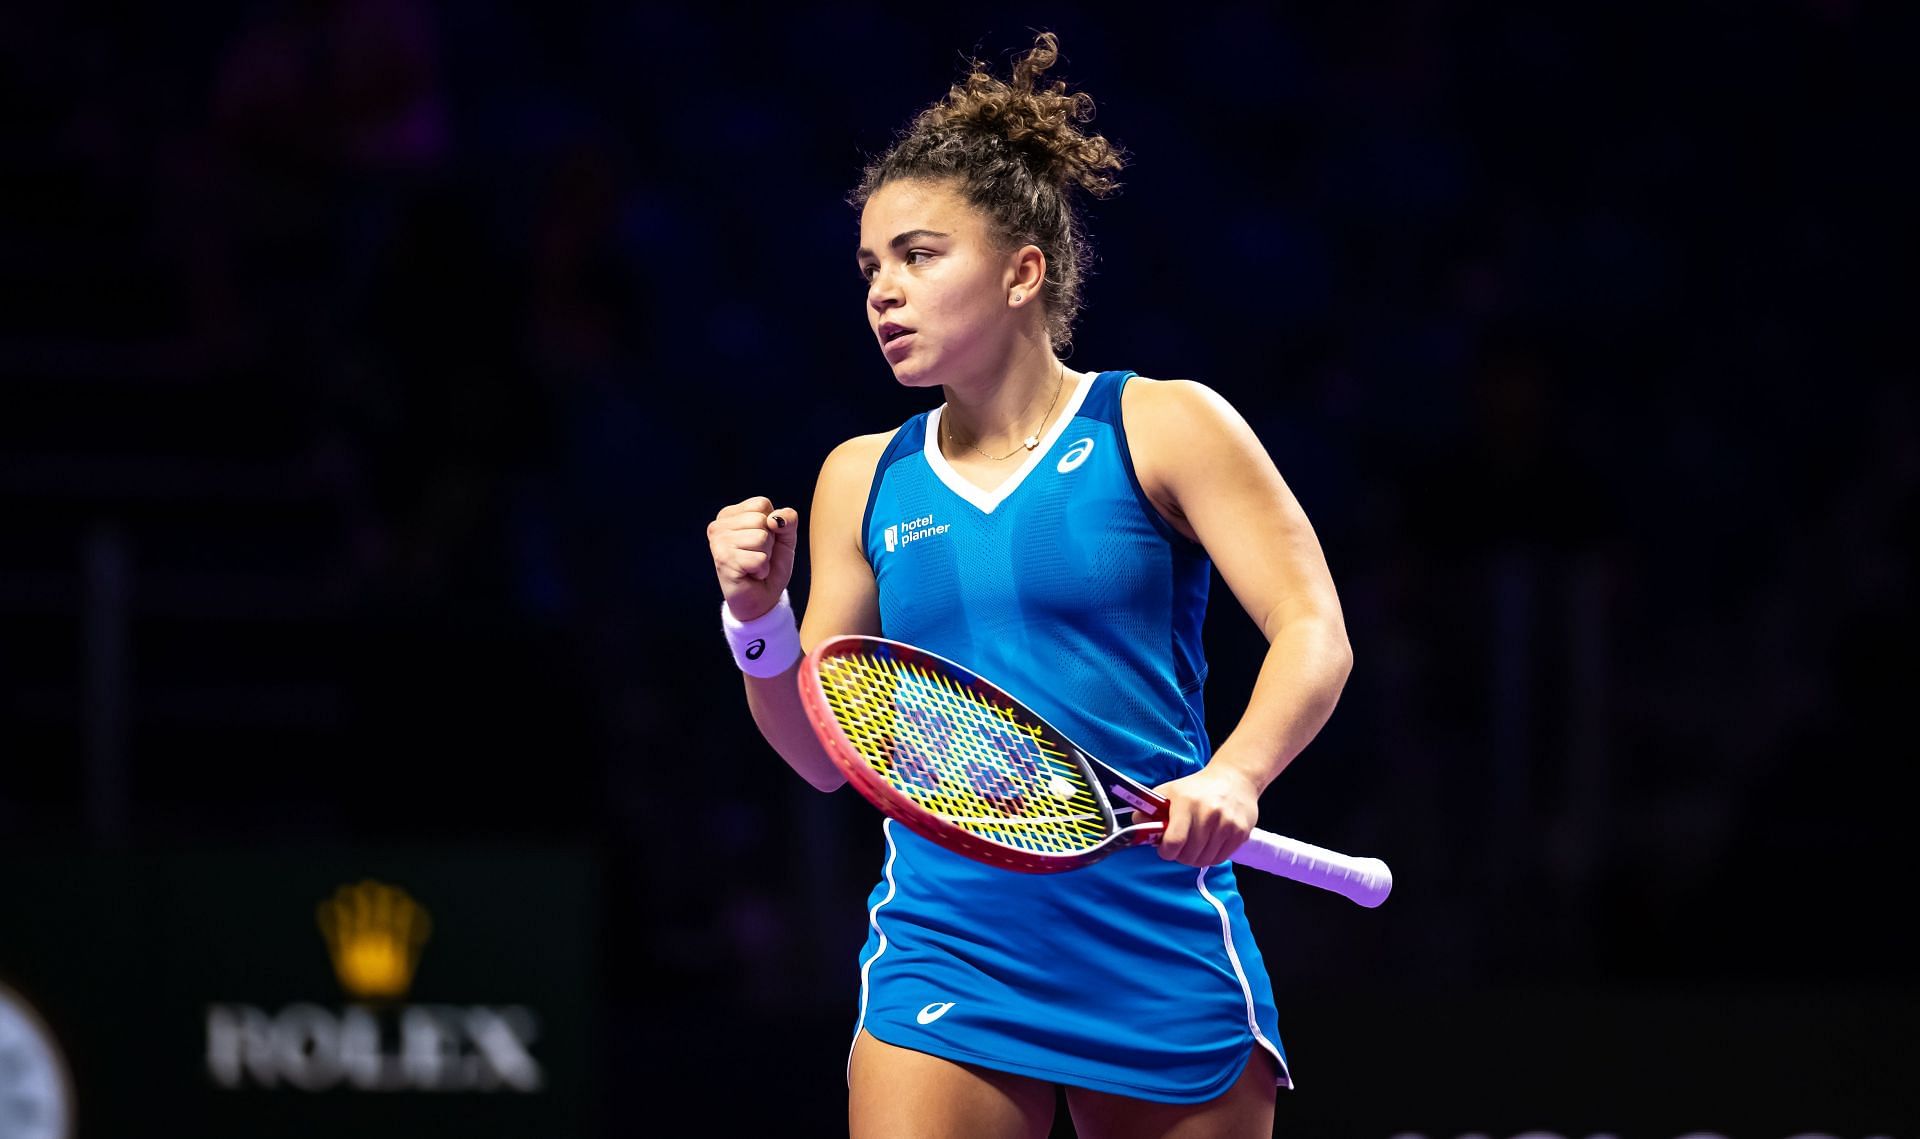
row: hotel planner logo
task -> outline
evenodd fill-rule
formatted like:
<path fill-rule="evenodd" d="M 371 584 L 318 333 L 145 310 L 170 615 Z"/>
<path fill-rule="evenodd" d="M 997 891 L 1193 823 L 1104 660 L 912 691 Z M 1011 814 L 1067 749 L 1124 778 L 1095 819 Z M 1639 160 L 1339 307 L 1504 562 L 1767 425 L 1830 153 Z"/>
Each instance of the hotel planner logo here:
<path fill-rule="evenodd" d="M 950 523 L 935 523 L 933 515 L 929 513 L 886 527 L 882 533 L 885 552 L 892 552 L 911 543 L 947 533 L 952 528 Z"/>
<path fill-rule="evenodd" d="M 545 1084 L 544 1070 L 532 1050 L 538 1021 L 524 1006 L 464 1006 L 404 1003 L 433 927 L 428 911 L 400 887 L 370 880 L 343 886 L 317 907 L 317 922 L 340 985 L 355 1002 L 336 1008 L 300 1001 L 274 1012 L 249 1004 L 217 1003 L 207 1008 L 206 1066 L 213 1083 L 222 1089 L 277 1088 L 313 1093 L 339 1088 L 374 1091 L 535 1093 Z"/>

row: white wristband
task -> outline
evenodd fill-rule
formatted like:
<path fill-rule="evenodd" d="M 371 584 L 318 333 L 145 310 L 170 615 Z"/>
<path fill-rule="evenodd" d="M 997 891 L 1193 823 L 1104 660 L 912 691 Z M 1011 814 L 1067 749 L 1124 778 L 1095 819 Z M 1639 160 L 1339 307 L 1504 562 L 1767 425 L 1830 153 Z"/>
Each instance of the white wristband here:
<path fill-rule="evenodd" d="M 763 678 L 777 676 L 789 669 L 803 655 L 796 622 L 787 591 L 783 590 L 775 607 L 759 617 L 744 622 L 737 620 L 724 602 L 721 608 L 723 628 L 739 668 L 748 675 Z"/>

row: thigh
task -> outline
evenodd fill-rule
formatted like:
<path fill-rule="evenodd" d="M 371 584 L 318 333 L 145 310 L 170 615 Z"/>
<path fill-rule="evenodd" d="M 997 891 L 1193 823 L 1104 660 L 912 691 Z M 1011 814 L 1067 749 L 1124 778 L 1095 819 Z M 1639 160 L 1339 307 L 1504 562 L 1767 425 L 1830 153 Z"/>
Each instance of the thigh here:
<path fill-rule="evenodd" d="M 849 1070 L 849 1131 L 851 1139 L 1046 1139 L 1054 1116 L 1055 1090 L 1049 1083 L 960 1063 L 887 1044 L 862 1031 L 855 1042 Z"/>
<path fill-rule="evenodd" d="M 1275 1113 L 1275 1069 L 1271 1057 L 1257 1045 L 1252 1048 L 1244 1071 L 1231 1087 L 1213 1100 L 1190 1104 L 1170 1104 L 1069 1087 L 1066 1096 L 1077 1133 L 1083 1139 L 1272 1139 Z"/>

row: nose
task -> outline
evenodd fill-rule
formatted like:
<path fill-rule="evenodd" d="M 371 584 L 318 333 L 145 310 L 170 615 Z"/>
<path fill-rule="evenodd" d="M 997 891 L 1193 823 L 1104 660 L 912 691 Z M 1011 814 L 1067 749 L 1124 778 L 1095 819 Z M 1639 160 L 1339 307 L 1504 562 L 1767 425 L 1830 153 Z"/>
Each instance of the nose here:
<path fill-rule="evenodd" d="M 876 313 L 882 314 L 903 303 L 897 280 L 884 267 L 877 270 L 870 280 L 868 296 L 870 305 Z"/>

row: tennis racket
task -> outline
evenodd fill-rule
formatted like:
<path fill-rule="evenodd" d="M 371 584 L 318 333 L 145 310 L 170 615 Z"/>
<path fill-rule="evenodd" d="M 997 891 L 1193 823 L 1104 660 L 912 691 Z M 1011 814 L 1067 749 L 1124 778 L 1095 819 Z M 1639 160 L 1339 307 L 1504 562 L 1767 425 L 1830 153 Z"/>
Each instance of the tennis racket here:
<path fill-rule="evenodd" d="M 1161 839 L 1167 800 L 1143 784 L 1085 752 L 1047 721 L 996 685 L 952 661 L 901 642 L 849 634 L 825 640 L 806 655 L 797 678 L 803 702 L 824 749 L 852 785 L 886 814 L 928 840 L 961 854 L 1019 872 L 1048 873 L 1085 867 L 1123 848 Z M 1383 903 L 1392 887 L 1390 868 L 1378 858 L 1356 858 L 1256 828 L 1231 861 L 1342 895 L 1368 908 Z"/>

